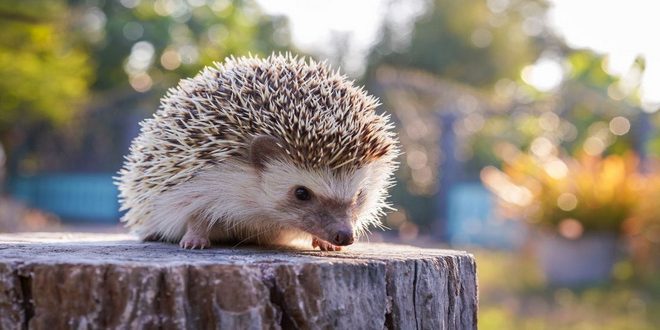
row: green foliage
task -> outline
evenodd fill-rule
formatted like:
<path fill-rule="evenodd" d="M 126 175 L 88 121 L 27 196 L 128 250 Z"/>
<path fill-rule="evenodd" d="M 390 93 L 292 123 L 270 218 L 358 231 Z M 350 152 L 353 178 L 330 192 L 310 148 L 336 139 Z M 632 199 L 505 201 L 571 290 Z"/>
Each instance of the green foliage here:
<path fill-rule="evenodd" d="M 540 51 L 533 35 L 539 33 L 540 26 L 535 27 L 535 31 L 525 30 L 524 24 L 538 24 L 545 14 L 545 3 L 541 1 L 526 1 L 514 0 L 500 8 L 489 8 L 486 1 L 478 0 L 437 0 L 431 1 L 427 12 L 418 18 L 411 33 L 409 43 L 402 47 L 397 42 L 396 31 L 399 27 L 387 22 L 383 28 L 383 37 L 373 49 L 370 60 L 372 68 L 384 64 L 422 69 L 444 77 L 476 86 L 490 86 L 500 79 L 505 78 L 516 79 L 523 66 L 534 61 Z"/>
<path fill-rule="evenodd" d="M 646 151 L 655 156 L 660 158 L 660 130 L 656 129 L 653 133 L 652 139 L 650 140 Z M 653 127 L 660 127 L 660 112 L 657 112 L 651 116 L 648 120 L 650 120 Z"/>
<path fill-rule="evenodd" d="M 287 22 L 285 18 L 264 15 L 253 0 L 226 1 L 174 0 L 54 0 L 0 1 L 0 138 L 8 155 L 9 172 L 78 169 L 115 170 L 121 161 L 127 132 L 126 124 L 143 116 L 142 111 L 153 111 L 165 89 L 174 86 L 180 78 L 193 76 L 204 66 L 230 55 L 261 54 L 291 49 Z"/>
<path fill-rule="evenodd" d="M 145 0 L 124 2 L 129 8 L 119 1 L 30 1 L 4 1 L 0 5 L 0 109 L 0 131 L 19 124 L 45 120 L 60 123 L 65 122 L 81 109 L 91 87 L 95 92 L 127 87 L 130 79 L 142 79 L 142 91 L 148 90 L 152 85 L 160 83 L 168 88 L 181 77 L 193 75 L 202 67 L 230 55 L 241 55 L 250 52 L 258 54 L 290 49 L 287 21 L 281 17 L 264 16 L 253 1 L 220 1 L 210 2 Z M 141 54 L 144 63 L 139 67 L 131 66 L 129 56 L 140 41 L 152 54 Z"/>
<path fill-rule="evenodd" d="M 642 278 L 620 270 L 628 267 L 629 261 L 623 261 L 616 265 L 613 274 L 614 280 L 611 284 L 573 289 L 547 287 L 535 263 L 527 256 L 519 254 L 480 250 L 475 252 L 479 275 L 479 329 L 655 329 L 660 321 L 660 314 L 653 312 L 660 308 L 660 282 L 657 277 Z"/>
<path fill-rule="evenodd" d="M 69 27 L 66 23 L 68 16 L 65 4 L 61 1 L 52 1 L 15 1 L 3 2 L 0 7 L 0 133 L 19 124 L 43 120 L 62 123 L 68 120 L 78 110 L 87 93 L 88 82 L 91 77 L 91 70 L 88 55 L 76 44 L 70 41 L 67 34 Z"/>
<path fill-rule="evenodd" d="M 219 0 L 211 2 L 144 0 L 135 3 L 135 7 L 127 8 L 118 1 L 105 1 L 101 7 L 84 3 L 77 5 L 78 10 L 88 14 L 100 9 L 106 20 L 103 30 L 96 35 L 90 35 L 91 50 L 97 65 L 96 80 L 93 87 L 97 90 L 106 90 L 124 86 L 131 77 L 140 74 L 147 74 L 155 86 L 160 83 L 164 87 L 169 87 L 179 79 L 196 74 L 203 67 L 230 55 L 261 54 L 290 49 L 287 20 L 282 17 L 264 16 L 253 1 L 223 1 Z M 130 68 L 130 54 L 139 41 L 153 51 L 146 66 L 138 68 Z"/>
<path fill-rule="evenodd" d="M 616 79 L 603 70 L 604 64 L 604 58 L 586 50 L 578 50 L 568 54 L 567 61 L 571 68 L 571 76 L 572 80 L 580 82 L 586 85 L 601 89 L 608 86 L 616 80 Z"/>
<path fill-rule="evenodd" d="M 487 117 L 484 128 L 468 138 L 474 157 L 471 161 L 478 167 L 501 164 L 501 155 L 497 155 L 500 145 L 504 143 L 513 145 L 526 151 L 538 137 L 545 137 L 563 151 L 570 155 L 577 155 L 583 153 L 587 140 L 594 137 L 603 143 L 603 150 L 597 153 L 610 154 L 622 154 L 634 148 L 635 138 L 633 134 L 635 127 L 631 127 L 629 131 L 622 135 L 615 135 L 609 127 L 611 120 L 622 115 L 633 126 L 640 113 L 635 106 L 635 92 L 622 100 L 615 100 L 608 95 L 608 91 L 615 86 L 620 79 L 609 74 L 603 70 L 605 58 L 590 51 L 578 50 L 564 53 L 566 65 L 565 79 L 557 90 L 550 93 L 532 93 L 523 82 L 511 83 L 515 90 L 513 99 L 509 105 L 510 111 L 492 114 Z"/>

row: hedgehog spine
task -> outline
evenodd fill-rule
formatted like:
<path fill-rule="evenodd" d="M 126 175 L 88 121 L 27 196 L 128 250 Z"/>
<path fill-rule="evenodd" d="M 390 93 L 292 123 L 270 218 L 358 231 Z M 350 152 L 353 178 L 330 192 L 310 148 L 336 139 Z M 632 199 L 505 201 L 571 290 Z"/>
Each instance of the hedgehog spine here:
<path fill-rule="evenodd" d="M 324 219 L 348 222 L 353 232 L 360 235 L 369 225 L 379 225 L 378 218 L 386 204 L 387 189 L 391 184 L 398 149 L 389 116 L 375 113 L 377 101 L 338 73 L 330 70 L 327 65 L 286 55 L 273 55 L 265 59 L 249 58 L 233 58 L 206 68 L 193 78 L 182 80 L 178 86 L 169 90 L 154 116 L 142 122 L 141 132 L 131 145 L 130 153 L 117 179 L 122 209 L 127 211 L 122 220 L 144 238 L 157 238 L 172 241 L 180 240 L 192 222 L 204 222 L 212 239 L 244 239 L 268 243 L 284 241 L 296 236 L 333 237 L 322 229 L 315 228 Z M 256 138 L 263 136 L 273 138 L 272 146 L 264 148 L 275 153 L 264 167 L 249 162 Z M 314 187 L 316 209 L 310 203 L 298 205 L 293 202 L 290 190 L 303 184 Z M 304 214 L 294 208 L 307 208 Z M 301 219 L 313 218 L 316 213 L 316 222 Z M 334 229 L 342 234 L 347 230 Z"/>

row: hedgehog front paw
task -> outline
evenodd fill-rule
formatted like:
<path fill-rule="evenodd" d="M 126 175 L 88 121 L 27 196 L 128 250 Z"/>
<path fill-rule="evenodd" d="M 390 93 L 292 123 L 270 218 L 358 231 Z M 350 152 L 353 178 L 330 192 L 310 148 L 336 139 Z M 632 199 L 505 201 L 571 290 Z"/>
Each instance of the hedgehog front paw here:
<path fill-rule="evenodd" d="M 318 247 L 322 251 L 339 251 L 342 249 L 341 246 L 336 246 L 329 243 L 316 237 L 313 237 L 312 242 L 312 247 L 314 248 Z"/>
<path fill-rule="evenodd" d="M 210 242 L 208 238 L 200 236 L 190 235 L 185 235 L 179 243 L 180 247 L 184 249 L 202 249 L 210 247 Z"/>

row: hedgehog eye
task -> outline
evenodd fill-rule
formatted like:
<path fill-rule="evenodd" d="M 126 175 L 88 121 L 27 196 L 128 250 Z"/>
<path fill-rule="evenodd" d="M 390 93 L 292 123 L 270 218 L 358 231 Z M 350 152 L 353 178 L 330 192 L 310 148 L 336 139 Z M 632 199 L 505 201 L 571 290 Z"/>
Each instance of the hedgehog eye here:
<path fill-rule="evenodd" d="M 360 203 L 364 199 L 365 193 L 364 194 L 364 189 L 360 189 L 356 195 L 354 200 L 356 203 Z"/>
<path fill-rule="evenodd" d="M 311 199 L 312 195 L 309 189 L 303 186 L 300 186 L 295 189 L 294 194 L 297 199 L 301 201 L 307 201 Z"/>

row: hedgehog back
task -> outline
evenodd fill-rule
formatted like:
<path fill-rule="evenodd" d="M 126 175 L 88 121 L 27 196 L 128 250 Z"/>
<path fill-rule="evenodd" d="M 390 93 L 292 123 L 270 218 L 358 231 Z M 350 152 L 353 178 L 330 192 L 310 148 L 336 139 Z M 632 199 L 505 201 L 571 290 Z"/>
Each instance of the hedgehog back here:
<path fill-rule="evenodd" d="M 281 146 L 297 166 L 311 170 L 327 168 L 340 172 L 354 170 L 375 159 L 396 153 L 392 127 L 387 116 L 374 113 L 378 101 L 337 72 L 333 72 L 326 64 L 300 59 L 286 55 L 274 55 L 265 59 L 249 58 L 231 58 L 221 64 L 206 68 L 195 77 L 182 80 L 177 87 L 169 90 L 154 116 L 142 122 L 141 134 L 133 141 L 129 155 L 119 177 L 120 197 L 125 202 L 124 209 L 146 201 L 147 196 L 189 180 L 199 171 L 220 163 L 229 157 L 245 157 L 251 139 L 260 135 L 268 135 L 278 139 Z"/>

